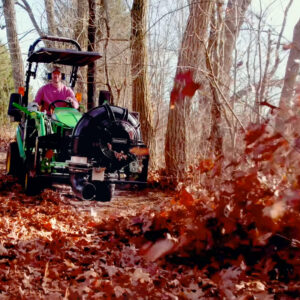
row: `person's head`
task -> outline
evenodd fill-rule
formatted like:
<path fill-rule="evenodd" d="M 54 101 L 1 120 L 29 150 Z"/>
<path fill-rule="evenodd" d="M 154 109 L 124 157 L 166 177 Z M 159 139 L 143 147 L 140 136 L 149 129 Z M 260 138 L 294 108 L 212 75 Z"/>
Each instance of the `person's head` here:
<path fill-rule="evenodd" d="M 61 82 L 62 76 L 61 71 L 59 67 L 54 67 L 52 71 L 52 82 L 55 84 L 59 84 L 57 83 Z"/>

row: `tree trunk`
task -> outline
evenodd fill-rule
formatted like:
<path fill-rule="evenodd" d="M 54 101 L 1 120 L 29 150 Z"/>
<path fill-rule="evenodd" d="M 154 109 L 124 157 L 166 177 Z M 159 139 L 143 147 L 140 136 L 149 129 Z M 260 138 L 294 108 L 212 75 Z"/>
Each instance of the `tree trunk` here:
<path fill-rule="evenodd" d="M 221 18 L 222 13 L 220 11 L 221 6 L 217 6 L 218 10 L 216 12 L 215 7 L 212 8 L 210 32 L 206 54 L 206 66 L 208 73 L 207 77 L 209 81 L 209 85 L 211 94 L 211 124 L 209 140 L 210 142 L 210 153 L 216 158 L 222 154 L 223 138 L 221 130 L 222 126 L 221 125 L 222 121 L 221 112 L 222 107 L 220 101 L 221 96 L 217 86 L 216 86 L 220 81 L 220 70 L 223 64 L 224 56 L 222 52 L 223 42 L 224 40 L 222 35 L 223 21 Z"/>
<path fill-rule="evenodd" d="M 75 34 L 75 38 L 80 45 L 83 51 L 87 49 L 87 31 L 88 23 L 87 19 L 88 13 L 88 6 L 86 0 L 77 0 L 77 19 L 76 19 L 74 32 Z M 81 67 L 79 70 L 78 74 L 78 78 L 76 87 L 77 91 L 78 92 L 82 94 L 82 102 L 81 104 L 85 107 L 87 107 L 87 89 L 86 85 L 87 79 L 87 67 Z"/>
<path fill-rule="evenodd" d="M 208 49 L 209 52 L 206 56 L 206 63 L 209 76 L 208 77 L 212 96 L 211 117 L 212 121 L 210 139 L 211 145 L 211 153 L 213 153 L 216 158 L 223 154 L 223 137 L 224 133 L 222 131 L 222 114 L 221 116 L 222 107 L 221 102 L 225 99 L 229 100 L 229 94 L 231 82 L 230 72 L 232 67 L 232 59 L 233 53 L 240 30 L 242 23 L 243 25 L 244 16 L 250 4 L 251 0 L 229 0 L 226 7 L 225 20 L 222 17 L 222 1 L 217 0 L 216 7 L 218 8 L 211 14 L 211 28 Z"/>
<path fill-rule="evenodd" d="M 206 42 L 208 25 L 210 17 L 212 5 L 214 5 L 214 1 L 203 1 L 193 0 L 190 7 L 190 13 L 181 46 L 177 67 L 176 75 L 189 70 L 194 71 L 199 65 L 204 55 L 204 46 Z M 165 158 L 167 171 L 169 175 L 180 181 L 184 179 L 187 158 L 186 143 L 186 128 L 185 97 L 182 95 L 174 104 L 174 106 L 170 105 L 166 135 Z M 174 86 L 175 88 L 176 83 L 175 81 Z"/>
<path fill-rule="evenodd" d="M 44 0 L 46 12 L 47 18 L 48 31 L 48 35 L 55 36 L 57 35 L 56 24 L 55 26 L 54 8 L 54 1 L 52 0 Z"/>
<path fill-rule="evenodd" d="M 17 92 L 19 87 L 24 85 L 24 69 L 22 57 L 17 34 L 16 23 L 16 18 L 14 4 L 14 0 L 2 0 L 3 4 L 3 8 L 6 26 L 6 30 L 9 49 L 12 66 L 14 82 L 15 89 Z"/>
<path fill-rule="evenodd" d="M 113 92 L 111 87 L 110 78 L 110 74 L 108 64 L 108 46 L 110 38 L 111 38 L 110 33 L 111 32 L 110 23 L 109 9 L 108 2 L 107 0 L 101 0 L 101 4 L 103 8 L 102 12 L 105 25 L 106 33 L 106 39 L 104 47 L 104 67 L 106 84 L 105 84 L 109 91 L 111 96 L 110 101 L 110 102 L 113 106 L 115 104 Z M 100 27 L 99 25 L 100 29 L 101 31 L 101 25 Z"/>
<path fill-rule="evenodd" d="M 227 5 L 225 17 L 224 36 L 224 59 L 223 57 L 224 65 L 224 75 L 226 80 L 224 84 L 225 86 L 225 95 L 226 99 L 229 95 L 230 79 L 230 71 L 232 67 L 232 57 L 233 51 L 235 47 L 237 38 L 239 34 L 241 26 L 243 23 L 245 14 L 252 0 L 229 0 Z"/>
<path fill-rule="evenodd" d="M 280 110 L 277 117 L 276 122 L 277 130 L 281 130 L 285 120 L 288 118 L 292 103 L 292 98 L 293 98 L 296 80 L 299 73 L 300 66 L 299 62 L 300 58 L 300 18 L 294 28 L 293 39 L 291 46 L 290 52 L 286 68 L 284 83 L 283 88 L 281 94 L 279 106 Z"/>
<path fill-rule="evenodd" d="M 148 64 L 146 40 L 146 30 L 147 8 L 148 0 L 134 0 L 131 11 L 131 62 L 132 84 L 132 106 L 133 110 L 139 113 L 142 133 L 145 144 L 151 149 L 151 141 L 153 137 L 152 118 L 152 113 L 149 96 L 148 78 L 147 71 Z"/>
<path fill-rule="evenodd" d="M 95 51 L 96 45 L 95 41 L 96 33 L 96 1 L 94 0 L 89 0 L 88 2 L 89 6 L 89 10 L 88 31 L 88 51 Z M 88 80 L 87 87 L 87 109 L 89 110 L 95 106 L 94 97 L 95 99 L 95 89 L 96 67 L 96 62 L 91 62 L 93 63 L 88 64 L 87 79 Z"/>

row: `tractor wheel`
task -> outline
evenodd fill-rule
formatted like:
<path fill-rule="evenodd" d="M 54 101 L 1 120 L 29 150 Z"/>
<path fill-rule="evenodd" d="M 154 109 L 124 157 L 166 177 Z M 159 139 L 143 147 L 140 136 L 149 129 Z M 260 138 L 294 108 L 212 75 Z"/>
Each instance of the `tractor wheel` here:
<path fill-rule="evenodd" d="M 20 179 L 22 177 L 23 169 L 23 165 L 22 160 L 19 154 L 19 151 L 17 142 L 13 142 L 9 144 L 9 147 L 7 152 L 6 163 L 6 173 L 16 177 Z"/>
<path fill-rule="evenodd" d="M 24 184 L 23 182 L 25 194 L 29 196 L 33 196 L 38 194 L 41 192 L 42 186 L 41 188 L 41 183 L 38 177 L 36 177 L 33 173 L 35 172 L 30 169 L 28 170 L 26 170 L 24 177 Z"/>
<path fill-rule="evenodd" d="M 37 166 L 34 165 L 34 156 L 28 155 L 27 161 L 25 162 L 25 166 L 23 176 L 23 186 L 25 194 L 29 196 L 33 196 L 38 194 L 42 191 L 42 186 L 41 177 L 37 176 Z"/>
<path fill-rule="evenodd" d="M 115 185 L 104 182 L 97 182 L 99 183 L 95 184 L 96 188 L 96 192 L 95 199 L 96 201 L 105 202 L 109 202 L 111 199 L 114 193 Z"/>

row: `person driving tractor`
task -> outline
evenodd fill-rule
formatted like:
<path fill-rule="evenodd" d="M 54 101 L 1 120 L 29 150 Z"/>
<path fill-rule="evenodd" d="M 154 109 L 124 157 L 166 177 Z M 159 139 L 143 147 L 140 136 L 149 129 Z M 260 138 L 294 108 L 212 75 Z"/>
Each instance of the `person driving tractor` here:
<path fill-rule="evenodd" d="M 34 102 L 38 103 L 38 105 L 42 106 L 42 110 L 46 110 L 50 114 L 49 107 L 51 103 L 57 100 L 64 100 L 69 102 L 75 109 L 79 109 L 79 105 L 72 89 L 66 86 L 62 82 L 62 74 L 59 67 L 55 66 L 52 71 L 51 76 L 51 82 L 41 87 L 38 91 L 35 98 Z"/>

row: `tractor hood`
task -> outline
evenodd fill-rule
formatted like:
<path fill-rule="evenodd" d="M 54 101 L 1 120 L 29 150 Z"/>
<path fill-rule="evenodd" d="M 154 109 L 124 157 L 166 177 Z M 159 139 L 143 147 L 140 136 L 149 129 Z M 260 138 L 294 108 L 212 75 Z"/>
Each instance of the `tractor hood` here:
<path fill-rule="evenodd" d="M 79 120 L 80 118 L 81 120 L 82 115 L 79 111 L 73 108 L 63 107 L 56 107 L 53 114 L 52 115 L 52 120 L 62 123 L 63 125 L 64 126 L 72 128 L 74 128 Z"/>

